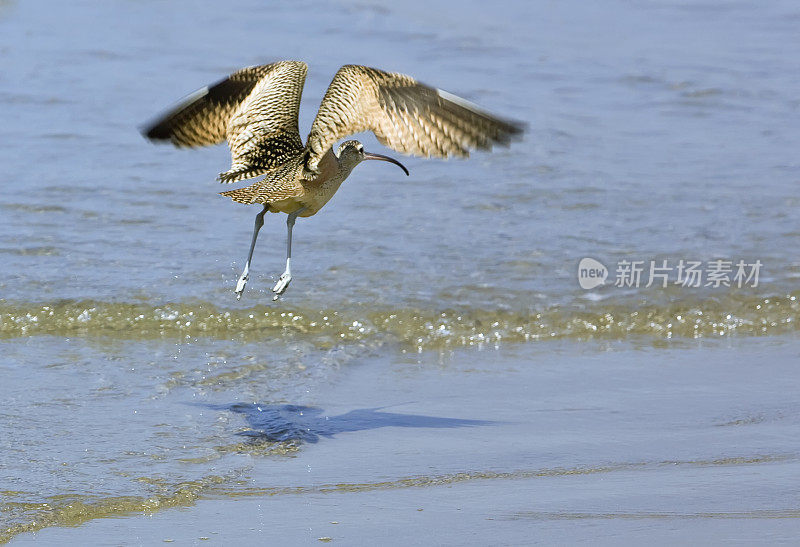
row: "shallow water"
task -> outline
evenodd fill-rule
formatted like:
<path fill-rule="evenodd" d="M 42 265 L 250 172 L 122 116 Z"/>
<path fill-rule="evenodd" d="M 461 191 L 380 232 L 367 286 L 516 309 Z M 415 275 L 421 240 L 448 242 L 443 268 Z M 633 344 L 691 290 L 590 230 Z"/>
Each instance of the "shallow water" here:
<path fill-rule="evenodd" d="M 400 545 L 409 543 L 444 544 L 616 543 L 654 538 L 664 543 L 713 542 L 778 543 L 796 538 L 799 507 L 794 478 L 800 470 L 796 363 L 800 350 L 797 340 L 758 339 L 747 342 L 724 340 L 705 341 L 702 346 L 636 349 L 626 342 L 573 344 L 572 340 L 508 345 L 491 352 L 460 349 L 443 362 L 433 351 L 403 358 L 377 356 L 345 367 L 313 395 L 317 407 L 242 403 L 228 408 L 197 405 L 190 414 L 207 425 L 177 435 L 229 440 L 233 424 L 250 427 L 240 445 L 219 444 L 213 453 L 182 461 L 192 470 L 206 468 L 208 474 L 183 483 L 142 480 L 150 493 L 122 499 L 78 495 L 45 515 L 46 523 L 76 524 L 91 519 L 83 528 L 48 529 L 18 539 L 58 544 L 123 542 L 146 545 L 164 541 L 194 544 L 206 537 L 219 542 L 302 543 L 328 537 L 347 543 Z M 161 468 L 175 466 L 181 454 L 174 445 L 160 453 Z M 288 434 L 304 443 L 250 443 L 245 440 L 276 440 Z M 152 517 L 96 520 L 101 517 L 144 512 Z M 182 512 L 157 509 L 190 506 Z M 211 419 L 224 420 L 224 425 L 210 425 Z"/>
<path fill-rule="evenodd" d="M 696 463 L 734 460 L 723 492 L 740 492 L 753 465 L 777 484 L 798 459 L 796 407 L 789 397 L 800 313 L 800 232 L 792 221 L 799 203 L 800 83 L 796 4 L 606 2 L 595 6 L 508 3 L 490 11 L 480 2 L 362 2 L 330 8 L 309 1 L 268 9 L 258 2 L 236 2 L 223 9 L 210 2 L 0 2 L 0 184 L 0 413 L 0 539 L 36 537 L 23 532 L 197 503 L 220 496 L 241 502 L 290 490 L 306 500 L 328 484 L 400 484 L 423 488 L 434 501 L 452 477 L 521 480 L 542 470 L 600 468 L 615 478 L 618 465 L 656 466 L 664 481 L 691 479 Z M 360 63 L 408 73 L 530 126 L 524 141 L 460 162 L 404 158 L 412 177 L 382 164 L 362 164 L 321 213 L 295 226 L 293 284 L 280 303 L 271 303 L 269 289 L 282 270 L 285 230 L 282 215 L 267 216 L 246 293 L 238 303 L 232 292 L 244 260 L 256 210 L 217 197 L 216 174 L 228 168 L 225 147 L 193 151 L 151 146 L 136 128 L 181 96 L 243 65 L 302 58 L 310 65 L 299 124 L 304 135 L 332 74 L 343 63 Z M 538 383 L 585 396 L 575 370 L 596 366 L 597 396 L 603 400 L 621 386 L 601 379 L 639 356 L 656 376 L 632 374 L 624 392 L 666 397 L 675 404 L 724 376 L 719 362 L 747 351 L 753 368 L 766 361 L 783 381 L 747 395 L 719 441 L 707 446 L 707 430 L 683 438 L 671 430 L 676 409 L 655 407 L 649 415 L 658 443 L 629 415 L 643 413 L 644 404 L 605 414 L 585 401 L 586 422 L 534 421 Z M 729 507 L 707 492 L 690 508 L 669 500 L 651 505 L 626 467 L 608 498 L 645 496 L 618 511 L 592 503 L 589 484 L 567 504 L 555 483 L 536 508 L 505 504 L 504 518 L 522 532 L 534 522 L 611 515 L 610 532 L 633 533 L 621 520 L 667 514 L 776 514 L 796 528 L 798 503 L 759 504 L 755 495 Z M 576 268 L 583 257 L 595 257 L 612 270 L 619 261 L 740 260 L 763 263 L 757 287 L 579 287 Z M 208 517 L 202 502 L 195 512 L 158 514 L 165 527 Z M 657 371 L 681 363 L 681 385 L 669 393 Z M 732 384 L 746 387 L 751 369 L 742 363 L 730 370 Z M 532 394 L 509 396 L 520 370 Z M 771 437 L 771 443 L 748 442 L 744 430 Z M 507 487 L 496 486 L 488 496 L 502 506 Z M 384 152 L 372 136 L 360 136 L 369 150 Z M 581 436 L 557 449 L 550 446 L 563 435 Z M 612 450 L 603 448 L 616 435 L 628 440 Z M 680 524 L 688 539 L 706 532 Z M 553 351 L 564 366 L 546 365 Z M 120 523 L 121 541 L 135 541 Z"/>

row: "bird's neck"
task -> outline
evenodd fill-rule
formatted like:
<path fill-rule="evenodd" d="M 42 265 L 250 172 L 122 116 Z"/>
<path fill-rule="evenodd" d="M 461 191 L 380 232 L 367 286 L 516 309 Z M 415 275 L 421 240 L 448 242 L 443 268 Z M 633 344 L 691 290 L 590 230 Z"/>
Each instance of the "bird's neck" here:
<path fill-rule="evenodd" d="M 337 178 L 343 181 L 349 176 L 357 164 L 349 164 L 345 162 L 338 162 Z"/>
<path fill-rule="evenodd" d="M 318 181 L 325 181 L 340 177 L 342 166 L 337 157 L 331 149 L 321 158 L 318 165 L 319 173 L 315 178 Z M 344 180 L 349 173 L 348 171 L 341 180 Z"/>
<path fill-rule="evenodd" d="M 348 161 L 336 156 L 332 151 L 328 153 L 335 162 L 336 174 L 335 172 L 334 178 L 340 183 L 344 181 L 351 173 L 358 163 L 359 162 Z"/>
<path fill-rule="evenodd" d="M 337 188 L 351 173 L 360 162 L 351 158 L 341 158 L 336 155 L 333 150 L 329 150 L 322 158 L 318 165 L 319 172 L 310 179 L 305 179 L 312 185 L 322 185 L 328 188 L 333 186 Z"/>
<path fill-rule="evenodd" d="M 331 149 L 328 153 L 323 156 L 319 163 L 319 174 L 309 181 L 311 185 L 324 187 L 328 191 L 338 189 L 339 185 L 349 176 L 355 166 L 346 161 L 341 161 Z"/>

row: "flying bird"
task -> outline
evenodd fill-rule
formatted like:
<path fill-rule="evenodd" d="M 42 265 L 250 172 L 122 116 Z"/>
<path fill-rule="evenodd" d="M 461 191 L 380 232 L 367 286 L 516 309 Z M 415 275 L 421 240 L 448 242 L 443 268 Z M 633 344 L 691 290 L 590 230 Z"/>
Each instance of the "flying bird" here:
<path fill-rule="evenodd" d="M 241 297 L 249 277 L 250 266 L 258 234 L 266 212 L 287 213 L 287 249 L 286 268 L 272 289 L 276 301 L 291 283 L 291 253 L 292 231 L 296 218 L 313 216 L 328 202 L 357 165 L 366 160 L 377 160 L 393 163 L 409 175 L 405 166 L 391 157 L 367 152 L 359 141 L 348 140 L 334 148 L 336 142 L 358 132 L 372 131 L 380 143 L 400 153 L 428 157 L 468 157 L 470 149 L 490 149 L 494 143 L 506 145 L 523 131 L 523 124 L 499 118 L 452 94 L 423 84 L 408 76 L 357 65 L 345 65 L 338 70 L 325 94 L 305 144 L 301 140 L 298 125 L 299 108 L 308 65 L 299 61 L 281 61 L 270 64 L 242 68 L 221 81 L 192 93 L 141 130 L 145 137 L 156 142 L 169 142 L 179 147 L 197 147 L 217 144 L 227 140 L 232 158 L 231 168 L 218 176 L 222 183 L 231 183 L 266 175 L 252 185 L 220 193 L 238 203 L 263 205 L 262 210 L 257 214 L 247 261 L 235 289 L 237 300 Z"/>

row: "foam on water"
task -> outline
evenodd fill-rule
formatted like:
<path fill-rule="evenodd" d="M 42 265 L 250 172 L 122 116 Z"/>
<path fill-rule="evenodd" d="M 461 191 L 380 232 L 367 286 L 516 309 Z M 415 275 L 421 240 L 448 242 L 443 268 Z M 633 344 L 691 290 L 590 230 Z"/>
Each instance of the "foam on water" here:
<path fill-rule="evenodd" d="M 766 296 L 729 292 L 715 298 L 654 304 L 624 305 L 603 300 L 578 306 L 555 306 L 519 311 L 467 307 L 441 310 L 420 308 L 327 310 L 257 306 L 241 309 L 220 308 L 211 303 L 196 302 L 191 304 L 167 303 L 161 305 L 86 301 L 64 301 L 51 304 L 0 302 L 0 337 L 11 338 L 44 335 L 75 337 L 111 337 L 128 340 L 204 338 L 249 341 L 265 339 L 304 342 L 323 348 L 346 342 L 397 341 L 404 347 L 419 350 L 504 344 L 563 338 L 578 340 L 594 339 L 625 340 L 634 338 L 644 341 L 657 342 L 674 338 L 695 338 L 729 336 L 762 336 L 797 332 L 800 327 L 800 305 L 797 294 Z"/>

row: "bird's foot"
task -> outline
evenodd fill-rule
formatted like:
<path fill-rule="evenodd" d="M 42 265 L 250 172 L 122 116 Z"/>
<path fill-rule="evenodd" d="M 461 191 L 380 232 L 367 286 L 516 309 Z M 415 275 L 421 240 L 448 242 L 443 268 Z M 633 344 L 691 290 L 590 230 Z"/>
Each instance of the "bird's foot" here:
<path fill-rule="evenodd" d="M 272 290 L 275 294 L 273 297 L 273 301 L 277 301 L 280 295 L 284 293 L 288 287 L 292 279 L 292 275 L 288 272 L 284 272 L 279 279 L 275 285 Z"/>
<path fill-rule="evenodd" d="M 249 275 L 243 273 L 238 280 L 235 292 L 238 301 L 241 297 L 246 285 Z"/>

